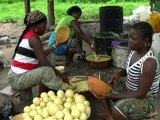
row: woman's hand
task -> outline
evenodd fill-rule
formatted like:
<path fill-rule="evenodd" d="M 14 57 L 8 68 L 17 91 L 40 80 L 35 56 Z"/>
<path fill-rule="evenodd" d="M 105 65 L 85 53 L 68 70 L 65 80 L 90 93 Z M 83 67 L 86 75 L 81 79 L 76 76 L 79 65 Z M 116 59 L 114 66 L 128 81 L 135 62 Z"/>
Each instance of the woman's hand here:
<path fill-rule="evenodd" d="M 126 76 L 127 74 L 125 69 L 121 69 L 120 71 L 115 74 L 113 74 L 111 78 L 111 82 L 110 83 L 114 82 L 119 81 L 120 77 L 122 76 Z"/>
<path fill-rule="evenodd" d="M 63 74 L 62 73 L 61 79 L 62 77 L 63 82 L 68 83 L 69 83 L 69 80 L 67 76 Z"/>
<path fill-rule="evenodd" d="M 94 94 L 95 97 L 99 99 L 109 99 L 109 97 L 111 93 L 109 94 L 103 94 L 98 96 Z"/>
<path fill-rule="evenodd" d="M 61 78 L 63 82 L 69 83 L 69 80 L 67 76 L 63 74 L 58 70 L 54 68 L 53 68 L 55 72 L 55 74 Z"/>
<path fill-rule="evenodd" d="M 57 41 L 52 45 L 55 49 L 56 48 L 62 44 L 63 43 L 58 43 Z"/>
<path fill-rule="evenodd" d="M 114 82 L 118 82 L 120 78 L 121 75 L 118 73 L 117 74 L 113 74 L 111 77 L 111 82 L 110 80 L 109 84 Z"/>

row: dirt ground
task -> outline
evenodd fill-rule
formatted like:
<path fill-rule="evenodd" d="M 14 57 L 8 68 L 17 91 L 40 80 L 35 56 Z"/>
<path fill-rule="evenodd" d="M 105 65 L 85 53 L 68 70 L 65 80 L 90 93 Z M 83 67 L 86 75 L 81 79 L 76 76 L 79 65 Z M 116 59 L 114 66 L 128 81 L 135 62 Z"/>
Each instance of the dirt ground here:
<path fill-rule="evenodd" d="M 0 24 L 0 36 L 9 35 L 7 36 L 19 38 L 24 28 L 24 27 L 21 21 L 20 23 L 12 23 Z M 92 69 L 89 67 L 87 62 L 81 61 L 77 61 L 77 65 L 78 65 L 76 68 L 70 69 L 67 71 L 71 74 L 68 75 L 90 75 L 94 73 L 99 71 L 106 72 L 112 72 L 109 70 L 111 70 L 110 68 L 102 69 Z M 99 120 L 96 115 L 101 112 L 103 111 L 104 112 L 103 106 L 100 100 L 94 98 L 94 97 L 90 97 L 88 98 L 91 103 L 92 108 L 93 112 L 92 110 L 91 117 L 90 116 L 89 120 Z M 1 70 L 0 71 L 0 89 L 1 89 L 8 85 L 7 76 L 7 74 L 9 70 L 9 68 Z M 4 45 L 2 46 L 1 44 L 1 48 L 8 60 L 10 60 L 13 54 L 13 51 L 15 47 L 15 45 L 10 46 L 12 47 L 7 47 Z M 31 91 L 34 91 L 35 94 L 33 95 L 37 96 L 38 94 L 38 88 L 36 87 Z M 160 107 L 159 103 L 160 101 L 160 97 L 158 100 L 157 109 L 158 113 L 160 113 Z M 160 114 L 158 114 L 158 118 L 156 117 L 158 119 L 149 119 L 152 120 L 160 120 Z M 91 52 L 84 48 L 88 53 L 88 54 Z M 1 97 L 0 99 L 1 103 L 3 99 Z"/>
<path fill-rule="evenodd" d="M 11 23 L 0 23 L 0 36 L 2 36 L 6 35 L 12 37 L 17 37 L 18 38 L 21 34 L 24 28 L 23 22 L 21 21 L 17 22 Z"/>

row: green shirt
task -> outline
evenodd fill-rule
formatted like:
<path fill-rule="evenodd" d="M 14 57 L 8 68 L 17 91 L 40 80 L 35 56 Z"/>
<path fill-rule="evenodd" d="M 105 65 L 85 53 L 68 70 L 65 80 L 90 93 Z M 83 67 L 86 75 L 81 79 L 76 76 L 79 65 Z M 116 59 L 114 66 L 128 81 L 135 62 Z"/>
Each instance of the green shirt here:
<path fill-rule="evenodd" d="M 68 15 L 64 17 L 59 21 L 59 22 L 55 29 L 55 34 L 59 28 L 63 26 L 68 26 L 70 30 L 70 36 L 72 39 L 75 33 L 75 30 L 74 29 L 71 25 L 71 21 L 75 19 L 73 16 Z"/>

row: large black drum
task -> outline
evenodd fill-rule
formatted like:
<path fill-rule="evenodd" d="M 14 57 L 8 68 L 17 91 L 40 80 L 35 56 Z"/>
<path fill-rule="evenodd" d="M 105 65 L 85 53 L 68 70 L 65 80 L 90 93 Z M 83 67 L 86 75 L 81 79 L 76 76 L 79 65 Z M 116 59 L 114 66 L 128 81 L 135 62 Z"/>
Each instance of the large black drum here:
<path fill-rule="evenodd" d="M 100 11 L 99 9 L 100 15 L 100 32 L 106 32 L 111 31 L 117 33 L 122 33 L 123 31 L 123 8 L 119 6 L 106 6 L 104 7 L 100 7 Z"/>

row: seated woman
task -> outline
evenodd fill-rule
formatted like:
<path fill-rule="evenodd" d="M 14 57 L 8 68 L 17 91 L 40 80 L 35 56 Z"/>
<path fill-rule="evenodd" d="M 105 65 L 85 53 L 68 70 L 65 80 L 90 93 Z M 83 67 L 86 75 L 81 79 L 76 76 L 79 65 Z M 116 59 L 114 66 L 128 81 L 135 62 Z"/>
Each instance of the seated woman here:
<path fill-rule="evenodd" d="M 15 50 L 11 64 L 11 68 L 8 74 L 8 79 L 10 84 L 13 89 L 19 90 L 23 90 L 28 89 L 40 83 L 45 84 L 43 85 L 49 88 L 49 89 L 56 90 L 61 89 L 61 88 L 63 84 L 67 79 L 67 77 L 66 77 L 57 70 L 56 70 L 54 66 L 51 65 L 46 56 L 54 50 L 54 46 L 58 46 L 58 44 L 54 42 L 54 45 L 49 48 L 45 50 L 43 50 L 43 46 L 41 42 L 41 40 L 39 36 L 43 35 L 45 32 L 46 27 L 47 23 L 47 19 L 45 15 L 41 12 L 37 10 L 27 14 L 24 20 L 24 25 L 25 23 L 26 27 L 19 39 L 18 43 L 15 49 Z"/>
<path fill-rule="evenodd" d="M 72 64 L 73 63 L 73 59 L 74 53 L 77 53 L 81 51 L 81 47 L 80 43 L 83 42 L 80 40 L 82 40 L 86 41 L 93 49 L 93 44 L 91 42 L 90 38 L 87 37 L 82 30 L 78 21 L 82 13 L 81 9 L 77 6 L 71 6 L 67 11 L 67 15 L 61 19 L 56 27 L 54 32 L 52 32 L 52 33 L 49 40 L 49 46 L 51 46 L 56 42 L 55 38 L 55 34 L 58 30 L 60 27 L 65 26 L 69 27 L 70 31 L 70 36 L 68 40 L 64 44 L 59 46 L 53 50 L 53 54 L 58 55 L 66 55 L 67 57 L 66 61 L 66 65 Z"/>
<path fill-rule="evenodd" d="M 132 27 L 129 33 L 129 47 L 131 50 L 131 52 L 128 58 L 128 60 L 126 64 L 126 69 L 121 70 L 112 77 L 112 81 L 114 81 L 113 86 L 114 86 L 116 82 L 116 85 L 121 85 L 119 80 L 121 76 L 126 76 L 126 78 L 124 86 L 119 87 L 121 92 L 117 93 L 112 92 L 111 94 L 98 96 L 98 97 L 103 98 L 107 100 L 106 106 L 105 107 L 106 113 L 101 116 L 102 117 L 106 120 L 121 120 L 126 119 L 133 120 L 139 120 L 143 119 L 155 111 L 156 96 L 159 90 L 159 67 L 156 59 L 153 54 L 153 53 L 150 49 L 152 42 L 152 38 L 153 30 L 150 24 L 146 22 L 139 22 L 132 26 Z"/>

